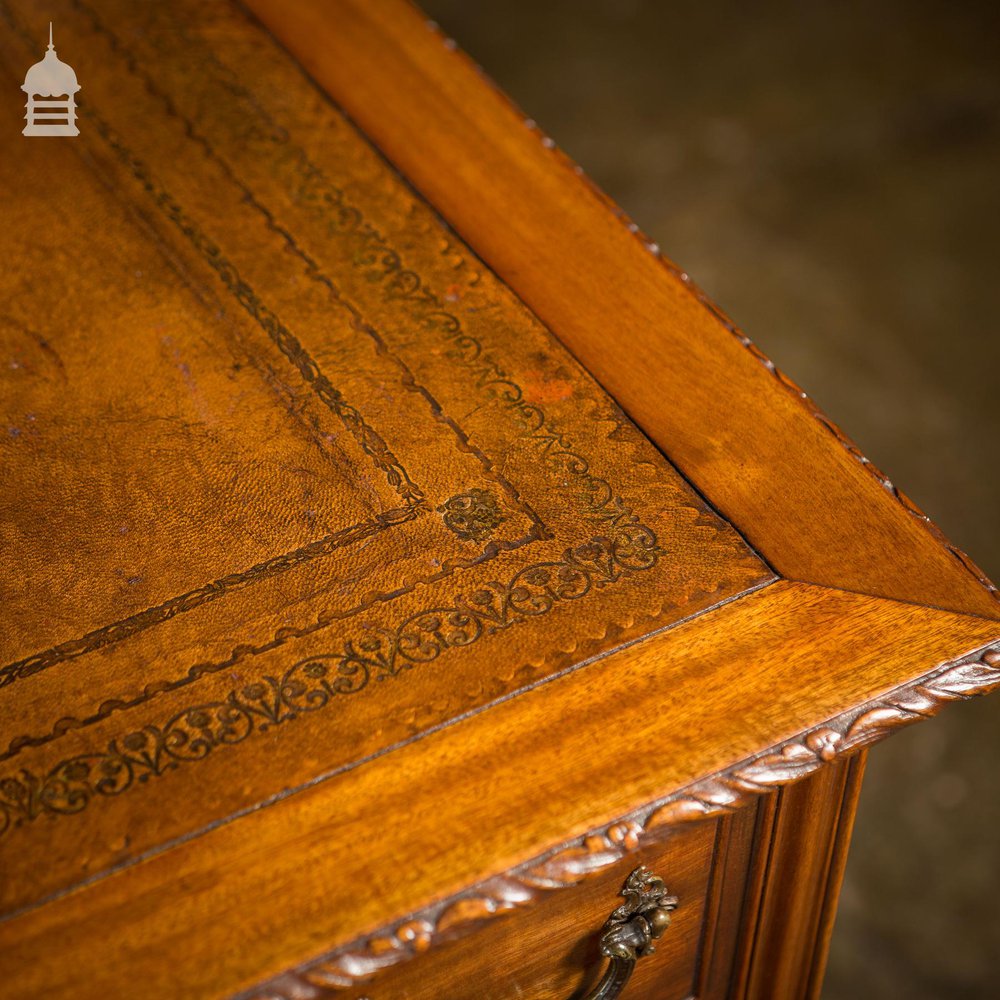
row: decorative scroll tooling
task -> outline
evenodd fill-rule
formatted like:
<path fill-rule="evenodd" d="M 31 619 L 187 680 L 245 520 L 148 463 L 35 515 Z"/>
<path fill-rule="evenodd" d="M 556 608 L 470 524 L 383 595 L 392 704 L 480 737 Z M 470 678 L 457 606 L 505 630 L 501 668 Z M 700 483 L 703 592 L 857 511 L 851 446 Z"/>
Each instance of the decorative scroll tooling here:
<path fill-rule="evenodd" d="M 180 765 L 201 760 L 218 749 L 242 742 L 255 732 L 292 721 L 304 713 L 323 709 L 337 696 L 359 692 L 373 680 L 399 676 L 404 670 L 433 661 L 448 650 L 470 646 L 482 637 L 551 611 L 556 605 L 581 599 L 593 590 L 654 566 L 661 554 L 652 531 L 635 521 L 613 539 L 599 538 L 567 550 L 561 559 L 537 563 L 520 570 L 505 584 L 494 583 L 455 597 L 450 604 L 428 608 L 409 616 L 392 629 L 372 628 L 345 642 L 339 651 L 314 655 L 294 665 L 280 677 L 269 677 L 231 691 L 222 700 L 190 705 L 160 725 L 150 725 L 111 741 L 105 751 L 73 756 L 41 775 L 26 768 L 0 780 L 0 834 L 46 813 L 55 815 L 82 812 L 95 797 L 116 795 Z"/>
<path fill-rule="evenodd" d="M 303 713 L 321 709 L 336 695 L 355 693 L 367 684 L 368 674 L 343 661 L 333 669 L 319 658 L 300 661 L 278 678 L 269 676 L 230 692 L 224 699 L 186 707 L 161 725 L 148 725 L 110 742 L 104 751 L 69 757 L 41 777 L 26 768 L 0 781 L 0 833 L 45 814 L 71 814 L 83 811 L 95 797 L 117 796 L 137 784 L 188 763 L 201 760 L 219 748 L 243 742 L 251 733 L 290 721 Z"/>
<path fill-rule="evenodd" d="M 325 226 L 328 237 L 347 243 L 350 264 L 380 291 L 384 300 L 401 308 L 418 327 L 447 344 L 445 356 L 456 368 L 464 369 L 474 388 L 495 404 L 512 425 L 518 437 L 532 444 L 556 491 L 564 494 L 587 521 L 603 523 L 612 532 L 633 516 L 631 510 L 606 479 L 594 473 L 588 460 L 543 407 L 529 400 L 513 373 L 476 337 L 467 332 L 460 317 L 450 309 L 421 274 L 409 268 L 387 237 L 368 219 L 301 149 L 292 147 L 276 160 L 301 209 L 309 212 Z M 275 129 L 257 134 L 268 146 L 288 143 L 287 133 Z"/>

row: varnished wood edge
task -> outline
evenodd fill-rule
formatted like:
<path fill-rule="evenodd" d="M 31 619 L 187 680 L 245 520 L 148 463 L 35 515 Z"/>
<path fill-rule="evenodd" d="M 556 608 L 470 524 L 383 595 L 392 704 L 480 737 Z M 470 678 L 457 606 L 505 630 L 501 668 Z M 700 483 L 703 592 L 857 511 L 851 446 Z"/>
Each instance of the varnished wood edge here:
<path fill-rule="evenodd" d="M 807 1000 L 819 1000 L 825 973 L 845 869 L 867 761 L 867 749 L 863 749 L 850 756 L 846 786 L 834 835 L 834 846 L 830 861 L 813 954 L 806 991 Z"/>
<path fill-rule="evenodd" d="M 774 363 L 707 294 L 688 273 L 664 254 L 658 244 L 560 147 L 487 73 L 475 60 L 442 31 L 437 23 L 427 18 L 414 0 L 405 0 L 418 16 L 424 19 L 425 26 L 439 37 L 444 48 L 473 68 L 485 86 L 507 105 L 510 112 L 553 158 L 554 167 L 566 174 L 566 184 L 596 199 L 634 238 L 642 249 L 650 253 L 670 277 L 674 279 L 772 375 L 776 383 L 826 431 L 878 484 L 883 490 L 896 500 L 903 511 L 922 525 L 940 546 L 1000 604 L 1000 590 L 964 550 L 953 544 L 928 515 L 865 455 L 857 443 L 815 403 L 808 393 Z M 252 8 L 254 0 L 246 0 Z"/>
<path fill-rule="evenodd" d="M 759 363 L 772 375 L 776 390 L 794 401 L 826 436 L 853 458 L 873 487 L 869 499 L 891 517 L 897 511 L 908 521 L 922 525 L 929 543 L 944 557 L 941 568 L 954 573 L 953 594 L 949 594 L 945 577 L 926 596 L 912 590 L 908 573 L 898 586 L 857 586 L 844 579 L 832 579 L 808 566 L 782 567 L 781 536 L 753 537 L 753 547 L 786 578 L 836 588 L 846 586 L 874 596 L 1000 618 L 1000 591 L 966 553 L 950 542 L 919 507 L 892 483 L 792 380 L 783 374 L 692 281 L 688 274 L 663 256 L 659 247 L 506 95 L 486 73 L 410 0 L 382 0 L 384 8 L 374 20 L 391 16 L 401 27 L 395 40 L 378 27 L 366 29 L 362 47 L 378 47 L 385 84 L 403 106 L 420 108 L 433 120 L 437 106 L 448 107 L 449 97 L 433 86 L 426 95 L 396 82 L 397 70 L 406 65 L 397 40 L 407 35 L 408 56 L 452 65 L 454 78 L 463 80 L 462 98 L 492 120 L 479 122 L 518 150 L 543 153 L 568 200 L 594 206 L 631 235 L 638 251 L 630 266 L 656 261 L 670 286 L 686 296 L 745 347 L 748 364 Z M 345 94 L 331 87 L 326 67 L 330 59 L 340 63 L 350 52 L 330 53 L 324 33 L 303 29 L 315 13 L 335 31 L 343 16 L 358 4 L 353 0 L 320 5 L 320 0 L 303 0 L 293 13 L 275 0 L 239 0 L 310 72 L 318 74 L 317 84 L 356 119 L 358 109 L 344 105 Z M 495 263 L 474 232 L 478 207 L 470 218 L 447 207 L 412 176 L 398 156 L 421 158 L 425 145 L 408 133 L 395 135 L 391 144 L 368 131 L 380 149 L 490 267 Z M 665 451 L 697 488 L 711 496 L 697 471 L 679 460 L 663 437 L 633 414 L 642 430 Z M 850 550 L 839 545 L 844 562 L 861 568 L 871 562 L 872 553 L 865 544 Z M 738 505 L 713 495 L 714 502 L 735 527 L 745 531 Z M 575 339 L 563 325 L 546 320 L 557 338 L 576 354 Z M 534 302 L 513 276 L 499 275 L 531 307 Z M 587 366 L 600 381 L 603 372 Z M 435 46 L 423 39 L 434 38 Z"/>
<path fill-rule="evenodd" d="M 987 694 L 1000 686 L 1000 640 L 946 664 L 928 674 L 758 754 L 541 855 L 501 875 L 495 876 L 415 913 L 377 933 L 352 942 L 240 995 L 240 1000 L 308 1000 L 335 995 L 337 991 L 364 982 L 383 969 L 409 960 L 433 947 L 468 933 L 490 918 L 530 905 L 543 893 L 569 887 L 617 863 L 640 847 L 667 836 L 681 824 L 728 815 L 765 793 L 808 777 L 825 765 L 867 747 L 904 726 L 935 715 L 946 703 Z"/>

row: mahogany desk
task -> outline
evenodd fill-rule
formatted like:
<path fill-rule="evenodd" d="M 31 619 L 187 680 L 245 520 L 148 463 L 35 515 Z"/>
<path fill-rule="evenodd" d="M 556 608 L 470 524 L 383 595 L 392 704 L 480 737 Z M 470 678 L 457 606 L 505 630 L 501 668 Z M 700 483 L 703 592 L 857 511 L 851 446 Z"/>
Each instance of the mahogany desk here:
<path fill-rule="evenodd" d="M 3 375 L 0 727 L 0 979 L 3 997 L 278 998 L 799 998 L 817 994 L 867 746 L 896 729 L 1000 684 L 1000 605 L 995 588 L 557 149 L 412 8 L 394 0 L 130 3 L 125 0 L 53 0 L 56 46 L 78 76 L 78 137 L 7 140 L 0 161 Z M 0 0 L 3 122 L 21 121 L 23 72 L 42 57 L 47 24 L 30 0 Z"/>

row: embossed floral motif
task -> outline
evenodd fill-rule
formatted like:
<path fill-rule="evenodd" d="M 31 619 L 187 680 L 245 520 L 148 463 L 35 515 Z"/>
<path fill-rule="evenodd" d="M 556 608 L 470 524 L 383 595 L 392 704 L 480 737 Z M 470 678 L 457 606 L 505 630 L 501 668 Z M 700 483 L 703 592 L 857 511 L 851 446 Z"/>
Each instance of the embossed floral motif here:
<path fill-rule="evenodd" d="M 216 701 L 185 708 L 161 725 L 149 725 L 110 742 L 105 751 L 79 755 L 62 762 L 42 777 L 26 769 L 0 783 L 0 833 L 44 814 L 68 814 L 83 811 L 95 797 L 119 795 L 134 785 L 190 762 L 200 760 L 221 746 L 239 744 L 256 730 L 263 731 L 325 706 L 335 695 L 352 693 L 364 687 L 369 678 L 342 660 L 332 667 L 315 657 L 297 663 L 279 677 L 268 677 Z"/>
<path fill-rule="evenodd" d="M 72 757 L 41 775 L 25 769 L 0 781 L 0 833 L 44 814 L 78 813 L 96 797 L 118 795 L 134 785 L 184 764 L 200 760 L 221 747 L 240 743 L 251 735 L 325 707 L 337 696 L 356 693 L 369 685 L 369 680 L 390 678 L 525 619 L 545 614 L 557 604 L 575 600 L 626 575 L 653 567 L 661 554 L 652 531 L 635 522 L 627 533 L 615 541 L 602 537 L 565 551 L 561 559 L 536 564 L 519 571 L 506 584 L 496 583 L 453 598 L 452 603 L 413 614 L 393 628 L 372 628 L 359 637 L 345 641 L 339 652 L 319 653 L 298 662 L 279 677 L 268 676 L 233 690 L 221 700 L 188 706 L 161 725 L 149 725 L 112 741 L 104 751 Z"/>
<path fill-rule="evenodd" d="M 489 491 L 479 488 L 473 488 L 468 492 L 456 495 L 437 508 L 438 512 L 442 514 L 445 525 L 461 539 L 467 541 L 483 541 L 505 520 L 496 499 Z"/>

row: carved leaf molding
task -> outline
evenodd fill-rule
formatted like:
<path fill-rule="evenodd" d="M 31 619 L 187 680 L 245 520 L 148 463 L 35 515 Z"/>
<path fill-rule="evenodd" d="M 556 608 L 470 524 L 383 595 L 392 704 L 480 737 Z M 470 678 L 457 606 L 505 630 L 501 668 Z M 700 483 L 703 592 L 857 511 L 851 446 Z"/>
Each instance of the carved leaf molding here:
<path fill-rule="evenodd" d="M 639 810 L 601 830 L 591 832 L 502 875 L 488 879 L 457 896 L 420 911 L 388 929 L 345 946 L 242 995 L 241 1000 L 319 1000 L 366 981 L 381 970 L 406 961 L 443 942 L 461 936 L 490 918 L 528 905 L 546 892 L 569 887 L 619 862 L 641 846 L 667 835 L 670 829 L 687 822 L 716 817 L 742 807 L 758 795 L 805 778 L 828 763 L 874 743 L 909 724 L 934 715 L 948 702 L 984 695 L 1000 687 L 1000 642 L 996 642 L 819 726 Z"/>

